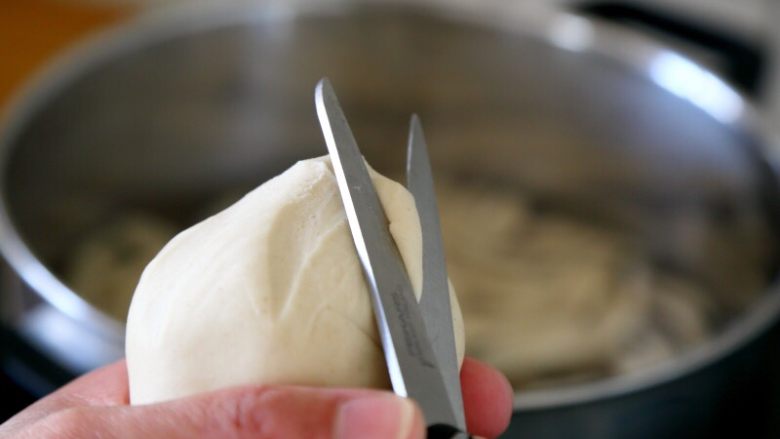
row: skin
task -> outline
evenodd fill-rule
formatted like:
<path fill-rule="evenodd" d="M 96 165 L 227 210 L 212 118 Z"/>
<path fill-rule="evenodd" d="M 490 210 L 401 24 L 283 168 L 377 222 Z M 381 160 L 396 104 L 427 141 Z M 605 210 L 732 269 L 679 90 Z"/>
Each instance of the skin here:
<path fill-rule="evenodd" d="M 337 389 L 290 386 L 247 386 L 222 390 L 157 404 L 138 406 L 129 406 L 127 370 L 123 360 L 85 375 L 35 403 L 0 426 L 0 439 L 46 439 L 51 438 L 74 439 L 112 439 L 116 438 L 173 439 L 250 438 L 257 439 L 287 437 L 334 438 L 420 439 L 425 437 L 424 421 L 418 407 L 410 400 L 398 397 L 390 392 L 364 389 Z M 511 415 L 512 391 L 505 377 L 493 368 L 467 357 L 462 365 L 461 378 L 468 429 L 473 435 L 492 438 L 504 431 Z"/>

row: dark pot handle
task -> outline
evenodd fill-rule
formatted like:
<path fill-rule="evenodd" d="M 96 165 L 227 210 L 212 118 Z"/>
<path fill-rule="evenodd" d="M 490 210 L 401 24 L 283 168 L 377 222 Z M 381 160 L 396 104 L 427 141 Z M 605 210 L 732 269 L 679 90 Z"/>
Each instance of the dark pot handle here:
<path fill-rule="evenodd" d="M 588 1 L 577 4 L 574 8 L 577 12 L 642 30 L 647 30 L 665 35 L 694 46 L 717 60 L 715 69 L 730 83 L 752 98 L 758 98 L 763 89 L 767 64 L 766 50 L 761 44 L 733 34 L 705 23 L 695 21 L 681 14 L 622 1 Z"/>

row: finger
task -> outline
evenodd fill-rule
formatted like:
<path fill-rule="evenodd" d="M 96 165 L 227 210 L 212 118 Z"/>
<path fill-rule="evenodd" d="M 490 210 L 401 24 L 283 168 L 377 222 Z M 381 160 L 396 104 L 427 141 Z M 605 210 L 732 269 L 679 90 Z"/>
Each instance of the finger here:
<path fill-rule="evenodd" d="M 490 438 L 497 437 L 508 427 L 512 412 L 513 391 L 507 379 L 497 370 L 472 358 L 466 357 L 463 362 L 461 370 L 461 382 L 464 406 L 468 430 L 472 434 Z"/>
<path fill-rule="evenodd" d="M 128 403 L 128 390 L 126 366 L 124 361 L 120 361 L 101 368 L 80 377 L 58 390 L 36 402 L 4 423 L 0 429 L 0 433 L 8 433 L 29 425 L 53 413 L 73 407 L 95 405 L 115 405 Z"/>
<path fill-rule="evenodd" d="M 53 394 L 68 397 L 66 398 L 80 400 L 87 405 L 127 405 L 129 401 L 129 394 L 126 362 L 122 360 L 93 371 L 76 379 Z"/>
<path fill-rule="evenodd" d="M 142 406 L 92 407 L 73 409 L 51 415 L 40 423 L 39 432 L 58 431 L 61 437 L 149 439 L 162 438 L 169 439 L 254 438 L 332 438 L 423 439 L 424 425 L 421 414 L 412 401 L 386 392 L 359 390 L 320 389 L 297 387 L 272 386 L 268 387 L 230 389 L 159 404 Z"/>

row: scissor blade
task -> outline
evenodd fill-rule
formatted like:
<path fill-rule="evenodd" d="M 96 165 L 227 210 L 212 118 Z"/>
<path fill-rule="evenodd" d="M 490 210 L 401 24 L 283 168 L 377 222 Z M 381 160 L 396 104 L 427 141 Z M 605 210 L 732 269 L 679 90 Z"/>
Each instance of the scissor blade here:
<path fill-rule="evenodd" d="M 387 218 L 369 175 L 368 170 L 329 81 L 323 78 L 317 86 L 315 94 L 316 107 L 353 238 L 362 267 L 371 291 L 372 301 L 392 386 L 397 394 L 414 398 L 421 408 L 428 425 L 442 424 L 455 425 L 456 420 L 449 401 L 449 397 L 426 331 L 413 290 L 398 250 L 389 232 Z"/>
<path fill-rule="evenodd" d="M 419 118 L 415 114 L 411 118 L 407 153 L 407 187 L 414 196 L 422 230 L 423 254 L 423 284 L 420 308 L 448 393 L 453 411 L 458 419 L 456 426 L 465 431 L 466 427 L 463 406 L 454 334 L 447 272 L 432 173 L 427 147 Z"/>

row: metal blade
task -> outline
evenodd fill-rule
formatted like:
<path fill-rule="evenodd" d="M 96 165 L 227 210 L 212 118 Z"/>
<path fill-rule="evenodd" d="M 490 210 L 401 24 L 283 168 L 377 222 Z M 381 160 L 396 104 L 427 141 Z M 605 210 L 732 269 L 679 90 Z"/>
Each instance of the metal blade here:
<path fill-rule="evenodd" d="M 420 308 L 450 399 L 452 407 L 458 422 L 456 426 L 462 430 L 466 429 L 452 318 L 448 279 L 432 173 L 427 147 L 419 118 L 414 114 L 411 119 L 407 155 L 407 187 L 414 196 L 422 230 L 423 254 L 423 284 Z"/>
<path fill-rule="evenodd" d="M 369 175 L 368 170 L 329 81 L 323 78 L 317 86 L 315 94 L 316 107 L 353 238 L 362 267 L 371 291 L 372 301 L 392 385 L 397 394 L 414 398 L 421 408 L 428 425 L 442 424 L 455 425 L 456 421 L 444 382 L 436 361 L 413 290 L 398 250 L 390 234 L 386 216 Z"/>

